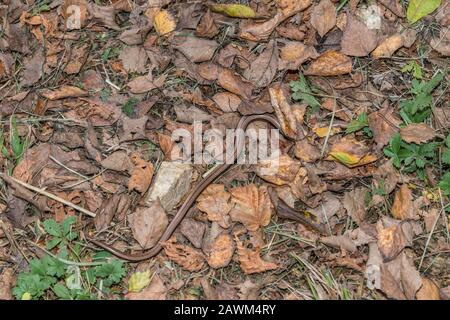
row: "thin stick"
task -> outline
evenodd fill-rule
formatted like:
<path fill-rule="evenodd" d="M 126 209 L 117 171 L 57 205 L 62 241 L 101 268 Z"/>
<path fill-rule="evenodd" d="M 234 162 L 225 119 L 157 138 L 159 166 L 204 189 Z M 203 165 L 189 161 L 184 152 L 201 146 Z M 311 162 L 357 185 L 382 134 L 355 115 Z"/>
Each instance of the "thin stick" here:
<path fill-rule="evenodd" d="M 86 180 L 90 178 L 83 175 L 84 174 L 79 173 L 76 171 L 68 167 L 52 156 L 49 156 L 49 158 L 59 165 L 66 169 L 67 170 L 77 175 Z"/>
<path fill-rule="evenodd" d="M 4 173 L 0 173 L 0 177 L 5 180 L 10 179 L 15 182 L 28 189 L 38 193 L 47 197 L 51 199 L 62 203 L 68 206 L 89 216 L 94 217 L 96 216 L 96 214 L 90 211 L 72 203 L 66 200 L 52 194 L 46 191 L 14 178 L 14 177 L 9 176 L 8 175 L 6 179 Z"/>

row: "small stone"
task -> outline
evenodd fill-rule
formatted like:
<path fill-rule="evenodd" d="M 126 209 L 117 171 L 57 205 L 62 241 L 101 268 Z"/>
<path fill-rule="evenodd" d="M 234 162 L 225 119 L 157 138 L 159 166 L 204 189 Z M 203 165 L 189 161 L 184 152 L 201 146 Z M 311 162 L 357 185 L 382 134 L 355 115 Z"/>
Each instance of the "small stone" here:
<path fill-rule="evenodd" d="M 187 164 L 172 162 L 162 162 L 146 200 L 147 204 L 159 198 L 161 204 L 166 211 L 172 210 L 179 202 L 189 190 L 191 180 L 193 172 L 193 169 L 191 165 Z"/>

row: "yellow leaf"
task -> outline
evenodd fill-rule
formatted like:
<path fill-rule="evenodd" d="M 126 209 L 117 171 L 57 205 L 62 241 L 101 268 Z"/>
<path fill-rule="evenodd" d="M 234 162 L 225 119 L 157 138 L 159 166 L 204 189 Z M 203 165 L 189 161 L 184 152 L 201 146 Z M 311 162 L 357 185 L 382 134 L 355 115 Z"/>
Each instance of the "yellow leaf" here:
<path fill-rule="evenodd" d="M 28 292 L 26 292 L 22 295 L 21 300 L 31 300 L 31 294 Z"/>
<path fill-rule="evenodd" d="M 158 34 L 162 36 L 163 35 L 167 34 L 175 30 L 176 26 L 176 22 L 174 17 L 166 10 L 162 10 L 154 16 L 154 27 Z"/>
<path fill-rule="evenodd" d="M 326 137 L 328 133 L 329 128 L 328 126 L 326 127 L 321 127 L 313 129 L 314 133 L 319 137 L 321 138 Z M 332 127 L 331 129 L 330 136 L 331 136 L 340 131 L 339 128 L 336 128 Z"/>
<path fill-rule="evenodd" d="M 150 270 L 148 270 L 144 272 L 137 272 L 131 275 L 128 285 L 128 291 L 131 292 L 139 292 L 143 289 L 150 283 L 151 279 L 151 274 Z"/>
<path fill-rule="evenodd" d="M 231 17 L 240 18 L 252 18 L 256 17 L 256 13 L 249 7 L 245 5 L 237 4 L 215 4 L 211 6 L 211 10 L 217 13 L 221 13 L 227 15 Z"/>
<path fill-rule="evenodd" d="M 361 158 L 358 157 L 345 152 L 330 152 L 330 156 L 334 158 L 336 160 L 342 163 L 347 166 L 351 167 L 354 166 L 360 162 Z"/>

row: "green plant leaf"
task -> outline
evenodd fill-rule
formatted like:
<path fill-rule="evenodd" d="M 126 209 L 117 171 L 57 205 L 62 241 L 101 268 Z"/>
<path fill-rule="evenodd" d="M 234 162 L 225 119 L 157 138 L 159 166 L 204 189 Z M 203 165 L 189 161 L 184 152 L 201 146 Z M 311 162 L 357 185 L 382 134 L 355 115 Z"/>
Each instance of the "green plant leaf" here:
<path fill-rule="evenodd" d="M 67 287 L 59 283 L 58 282 L 57 284 L 53 286 L 53 290 L 56 296 L 61 299 L 64 300 L 68 300 L 72 299 L 70 292 Z"/>
<path fill-rule="evenodd" d="M 441 3 L 441 0 L 410 0 L 409 3 L 407 10 L 407 18 L 410 23 L 414 23 L 416 22 L 425 16 L 431 13 L 439 7 Z"/>
<path fill-rule="evenodd" d="M 368 117 L 366 112 L 362 112 L 355 120 L 353 120 L 347 125 L 346 132 L 347 134 L 351 133 L 364 129 L 364 128 L 369 126 Z"/>
<path fill-rule="evenodd" d="M 448 196 L 450 196 L 450 172 L 447 172 L 442 178 L 440 182 L 439 181 L 439 186 L 444 194 Z"/>
<path fill-rule="evenodd" d="M 314 109 L 316 109 L 320 108 L 320 104 L 318 100 L 312 95 L 312 92 L 310 87 L 306 79 L 302 73 L 299 74 L 299 79 L 296 81 L 292 81 L 290 84 L 291 89 L 293 92 L 292 97 L 293 99 L 301 102 L 306 104 Z"/>
<path fill-rule="evenodd" d="M 57 237 L 61 237 L 63 236 L 62 231 L 60 226 L 56 221 L 52 219 L 48 219 L 43 222 L 44 228 L 47 233 L 53 236 Z"/>

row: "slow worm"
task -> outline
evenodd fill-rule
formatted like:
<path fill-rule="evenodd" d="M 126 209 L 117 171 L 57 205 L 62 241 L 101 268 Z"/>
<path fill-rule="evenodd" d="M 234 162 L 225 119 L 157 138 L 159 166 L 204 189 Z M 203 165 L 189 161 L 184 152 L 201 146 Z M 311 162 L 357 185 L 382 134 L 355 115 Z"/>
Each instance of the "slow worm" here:
<path fill-rule="evenodd" d="M 148 251 L 138 255 L 132 255 L 124 253 L 111 246 L 99 241 L 89 238 L 87 239 L 96 245 L 108 251 L 114 255 L 122 259 L 133 262 L 137 262 L 149 259 L 157 255 L 163 248 L 162 243 L 168 240 L 184 218 L 188 211 L 194 203 L 197 198 L 207 187 L 210 184 L 229 169 L 234 164 L 222 164 L 213 169 L 208 176 L 207 176 L 195 187 L 193 189 L 177 212 L 175 216 L 167 228 L 164 232 L 156 245 Z M 241 118 L 236 128 L 237 129 L 241 129 L 245 131 L 250 123 L 257 120 L 262 120 L 268 122 L 277 128 L 285 136 L 277 119 L 270 115 L 266 114 L 262 114 L 260 115 L 255 115 L 245 116 Z M 236 144 L 236 149 L 234 155 L 234 161 L 236 161 L 237 156 L 241 153 L 245 142 L 239 134 Z"/>

